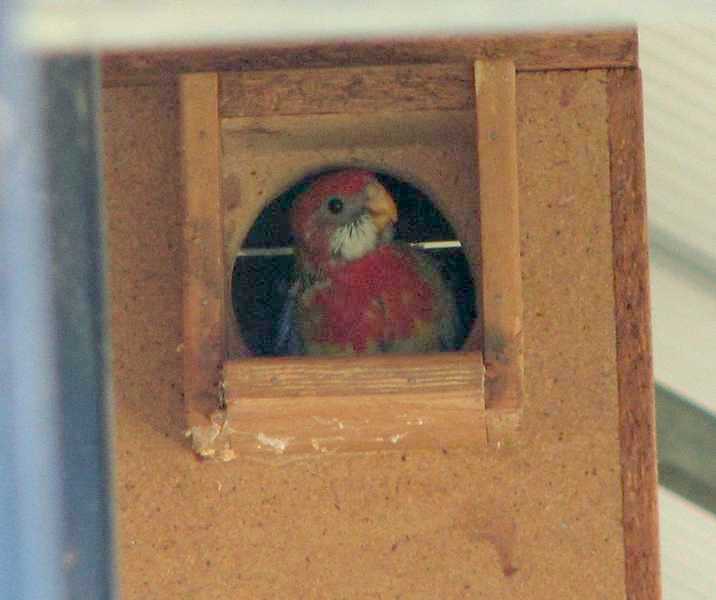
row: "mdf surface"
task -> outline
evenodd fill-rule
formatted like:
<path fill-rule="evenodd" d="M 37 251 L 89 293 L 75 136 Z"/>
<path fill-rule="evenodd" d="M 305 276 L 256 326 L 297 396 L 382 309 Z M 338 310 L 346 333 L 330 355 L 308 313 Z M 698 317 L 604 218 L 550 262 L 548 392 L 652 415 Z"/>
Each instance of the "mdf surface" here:
<path fill-rule="evenodd" d="M 238 460 L 223 465 L 198 462 L 183 439 L 181 327 L 181 219 L 177 90 L 170 83 L 108 88 L 104 94 L 104 140 L 109 242 L 113 380 L 116 409 L 117 487 L 122 589 L 124 598 L 502 598 L 626 598 L 611 211 L 607 70 L 521 73 L 517 75 L 518 141 L 524 320 L 525 400 L 521 435 L 508 447 L 323 456 L 308 459 Z"/>

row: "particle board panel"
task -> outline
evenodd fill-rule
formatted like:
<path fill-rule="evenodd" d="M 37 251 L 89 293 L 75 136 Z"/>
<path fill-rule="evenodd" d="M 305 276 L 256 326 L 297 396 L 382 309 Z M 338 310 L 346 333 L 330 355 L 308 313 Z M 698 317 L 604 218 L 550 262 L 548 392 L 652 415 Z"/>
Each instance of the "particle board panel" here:
<path fill-rule="evenodd" d="M 109 230 L 113 380 L 116 403 L 118 517 L 123 595 L 127 598 L 305 597 L 324 598 L 587 598 L 626 598 L 616 356 L 608 131 L 607 74 L 598 71 L 517 74 L 518 147 L 521 200 L 520 225 L 524 306 L 525 406 L 520 437 L 489 452 L 437 447 L 433 450 L 319 456 L 309 459 L 238 460 L 225 464 L 201 464 L 182 440 L 181 277 L 180 266 L 181 227 L 176 90 L 173 86 L 118 87 L 105 90 L 103 113 Z"/>
<path fill-rule="evenodd" d="M 222 118 L 239 117 L 257 117 L 269 115 L 284 115 L 376 112 L 380 111 L 465 110 L 474 106 L 473 70 L 470 64 L 435 64 L 431 65 L 399 65 L 311 69 L 307 68 L 270 71 L 235 72 L 222 74 L 220 113 Z"/>
<path fill-rule="evenodd" d="M 177 89 L 172 85 L 119 89 L 103 96 L 102 119 L 104 131 L 104 190 L 107 218 L 109 316 L 112 348 L 113 394 L 119 415 L 117 426 L 122 428 L 122 411 L 129 409 L 137 424 L 178 440 L 185 426 L 181 373 L 182 355 L 182 282 L 183 211 L 181 201 L 181 179 L 178 152 L 179 144 Z M 130 436 L 132 444 L 141 444 L 145 436 Z"/>

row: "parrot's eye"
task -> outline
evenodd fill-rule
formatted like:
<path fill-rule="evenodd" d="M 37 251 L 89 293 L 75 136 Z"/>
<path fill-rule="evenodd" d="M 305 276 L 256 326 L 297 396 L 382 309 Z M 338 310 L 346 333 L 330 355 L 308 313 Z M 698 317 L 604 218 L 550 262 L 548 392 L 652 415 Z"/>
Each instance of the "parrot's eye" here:
<path fill-rule="evenodd" d="M 343 210 L 344 204 L 340 198 L 336 197 L 331 197 L 328 201 L 327 205 L 329 210 L 334 214 L 339 214 Z"/>

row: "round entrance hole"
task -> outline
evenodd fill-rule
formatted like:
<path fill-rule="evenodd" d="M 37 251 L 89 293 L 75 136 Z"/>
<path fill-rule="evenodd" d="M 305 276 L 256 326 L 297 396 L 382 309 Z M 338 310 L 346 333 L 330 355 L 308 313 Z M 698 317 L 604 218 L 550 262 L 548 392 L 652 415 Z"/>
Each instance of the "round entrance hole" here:
<path fill-rule="evenodd" d="M 289 212 L 296 198 L 321 176 L 341 169 L 328 169 L 306 176 L 267 204 L 251 227 L 235 260 L 232 274 L 231 293 L 233 309 L 246 347 L 256 356 L 276 356 L 287 354 L 287 349 L 278 347 L 279 325 L 293 279 L 294 264 L 293 241 L 289 225 Z M 399 218 L 395 230 L 395 240 L 416 245 L 436 261 L 445 280 L 455 296 L 459 318 L 457 348 L 461 347 L 471 330 L 476 317 L 476 293 L 470 266 L 451 225 L 425 193 L 410 183 L 386 173 L 376 173 L 377 178 L 393 197 L 397 205 Z"/>

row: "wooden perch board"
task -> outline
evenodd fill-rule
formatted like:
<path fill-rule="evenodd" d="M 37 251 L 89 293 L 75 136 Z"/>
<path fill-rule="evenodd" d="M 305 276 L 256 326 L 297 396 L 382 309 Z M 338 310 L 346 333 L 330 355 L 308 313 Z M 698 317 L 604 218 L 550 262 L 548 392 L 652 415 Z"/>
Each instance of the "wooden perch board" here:
<path fill-rule="evenodd" d="M 224 368 L 224 395 L 230 425 L 233 429 L 232 448 L 237 454 L 264 452 L 280 454 L 469 446 L 482 446 L 486 442 L 483 391 L 484 372 L 481 355 L 475 352 L 413 356 L 366 356 L 360 357 L 255 359 L 248 361 L 227 361 Z"/>

